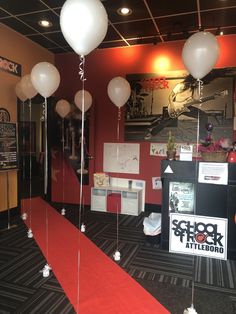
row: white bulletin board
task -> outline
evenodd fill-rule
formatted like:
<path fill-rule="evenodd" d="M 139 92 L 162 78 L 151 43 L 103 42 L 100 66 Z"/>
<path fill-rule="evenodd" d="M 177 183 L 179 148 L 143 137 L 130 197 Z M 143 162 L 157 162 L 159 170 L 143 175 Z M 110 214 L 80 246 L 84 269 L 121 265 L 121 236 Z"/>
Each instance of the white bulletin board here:
<path fill-rule="evenodd" d="M 103 166 L 103 172 L 107 172 L 126 173 L 139 174 L 140 152 L 140 144 L 114 143 L 104 143 Z"/>

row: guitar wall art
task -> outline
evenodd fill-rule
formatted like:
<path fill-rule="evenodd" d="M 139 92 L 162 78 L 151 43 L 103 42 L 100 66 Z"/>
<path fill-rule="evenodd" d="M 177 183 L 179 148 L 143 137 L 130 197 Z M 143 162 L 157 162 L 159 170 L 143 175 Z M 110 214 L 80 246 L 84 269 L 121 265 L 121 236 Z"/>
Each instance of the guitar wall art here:
<path fill-rule="evenodd" d="M 199 84 L 192 76 L 183 71 L 178 71 L 168 72 L 164 75 L 150 74 L 132 74 L 125 76 L 131 86 L 131 96 L 125 106 L 125 141 L 133 141 L 167 142 L 168 132 L 171 130 L 174 135 L 177 142 L 186 142 L 193 143 L 197 142 L 198 128 L 199 130 L 199 139 L 204 138 L 205 134 L 205 124 L 211 122 L 214 126 L 214 137 L 219 138 L 221 137 L 232 138 L 233 134 L 234 100 L 236 68 L 223 68 L 219 69 L 214 69 L 204 78 L 200 96 L 199 93 Z"/>

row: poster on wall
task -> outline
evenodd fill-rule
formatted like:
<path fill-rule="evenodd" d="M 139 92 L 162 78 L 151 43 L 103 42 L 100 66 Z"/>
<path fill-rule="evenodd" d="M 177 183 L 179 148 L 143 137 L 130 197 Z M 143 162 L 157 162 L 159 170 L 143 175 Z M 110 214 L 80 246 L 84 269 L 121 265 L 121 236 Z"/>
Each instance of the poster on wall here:
<path fill-rule="evenodd" d="M 205 139 L 205 125 L 209 122 L 213 124 L 214 128 L 214 137 L 219 138 L 223 137 L 232 139 L 233 131 L 234 103 L 233 99 L 235 86 L 234 85 L 234 80 L 236 72 L 236 68 L 223 68 L 221 69 L 213 69 L 203 80 L 201 100 L 199 100 L 199 91 L 197 81 L 185 71 L 169 71 L 163 74 L 128 74 L 125 78 L 129 81 L 131 88 L 131 95 L 125 106 L 125 141 L 141 141 L 158 142 L 167 143 L 168 131 L 171 130 L 177 143 L 197 143 L 198 121 L 199 119 L 199 132 L 200 139 Z"/>
<path fill-rule="evenodd" d="M 103 162 L 103 172 L 107 172 L 126 173 L 139 174 L 140 147 L 140 145 L 138 144 L 115 143 L 104 143 Z"/>
<path fill-rule="evenodd" d="M 193 214 L 194 212 L 194 201 L 195 199 L 194 184 L 190 182 L 170 182 L 169 185 L 169 212 L 172 213 L 186 213 Z"/>
<path fill-rule="evenodd" d="M 219 218 L 203 216 L 180 214 L 172 213 L 170 216 L 170 224 L 169 251 L 175 253 L 180 253 L 185 254 L 196 255 L 213 258 L 222 259 L 227 260 L 227 230 L 228 220 L 224 218 Z"/>
<path fill-rule="evenodd" d="M 14 123 L 0 122 L 0 171 L 2 170 L 6 170 L 15 169 L 18 167 L 17 152 L 17 139 L 16 124 Z"/>

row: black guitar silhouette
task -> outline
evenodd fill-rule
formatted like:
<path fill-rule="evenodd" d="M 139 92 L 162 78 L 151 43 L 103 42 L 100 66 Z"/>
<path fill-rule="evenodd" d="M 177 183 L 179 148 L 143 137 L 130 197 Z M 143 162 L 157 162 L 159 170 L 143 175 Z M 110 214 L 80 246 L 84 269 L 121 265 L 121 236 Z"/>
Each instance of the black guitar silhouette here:
<path fill-rule="evenodd" d="M 170 118 L 176 118 L 185 112 L 190 112 L 190 110 L 188 108 L 189 106 L 197 104 L 200 104 L 207 101 L 216 99 L 218 97 L 224 97 L 228 95 L 228 90 L 222 90 L 224 91 L 214 93 L 213 95 L 206 97 L 203 98 L 199 100 L 195 100 L 191 97 L 188 97 L 187 99 L 179 101 L 175 101 L 175 97 L 174 94 L 169 95 L 168 112 Z"/>
<path fill-rule="evenodd" d="M 228 95 L 228 90 L 222 90 L 224 91 L 214 93 L 213 95 L 206 97 L 205 97 L 200 100 L 195 100 L 192 98 L 192 94 L 191 92 L 191 96 L 185 97 L 185 100 L 178 101 L 178 102 L 173 99 L 175 99 L 175 95 L 176 94 L 172 93 L 169 98 L 168 111 L 169 116 L 168 117 L 164 117 L 160 120 L 151 128 L 149 128 L 149 132 L 145 135 L 144 139 L 147 140 L 151 139 L 151 137 L 156 135 L 157 134 L 163 129 L 166 127 L 169 127 L 176 123 L 177 119 L 181 114 L 186 113 L 188 116 L 188 113 L 192 113 L 191 117 L 192 116 L 196 115 L 196 113 L 198 109 L 194 107 L 191 107 L 192 105 L 197 104 L 201 104 L 209 100 L 212 100 L 218 97 L 223 97 L 227 95 Z M 190 111 L 188 108 L 189 106 L 191 109 Z"/>

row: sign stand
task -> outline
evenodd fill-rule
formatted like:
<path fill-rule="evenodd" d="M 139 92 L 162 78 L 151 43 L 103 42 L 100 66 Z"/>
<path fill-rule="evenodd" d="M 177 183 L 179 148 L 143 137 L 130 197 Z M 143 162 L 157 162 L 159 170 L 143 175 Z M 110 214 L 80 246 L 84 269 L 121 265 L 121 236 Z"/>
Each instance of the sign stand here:
<path fill-rule="evenodd" d="M 3 231 L 1 232 L 8 230 L 9 230 L 17 226 L 18 225 L 11 225 L 10 207 L 9 196 L 9 176 L 8 172 L 10 171 L 6 171 L 6 178 L 7 182 L 6 187 L 7 187 L 6 191 L 7 201 L 7 228 L 6 228 L 0 231 Z"/>

